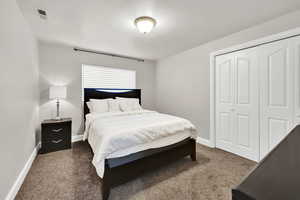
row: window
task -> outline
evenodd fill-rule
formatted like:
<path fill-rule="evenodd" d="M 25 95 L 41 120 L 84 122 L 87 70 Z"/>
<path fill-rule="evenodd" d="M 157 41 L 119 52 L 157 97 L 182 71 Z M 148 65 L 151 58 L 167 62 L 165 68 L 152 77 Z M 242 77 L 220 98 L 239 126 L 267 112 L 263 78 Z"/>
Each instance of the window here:
<path fill-rule="evenodd" d="M 102 88 L 123 89 L 135 89 L 136 87 L 136 72 L 132 70 L 127 70 L 100 66 L 82 65 L 82 82 L 83 88 Z"/>

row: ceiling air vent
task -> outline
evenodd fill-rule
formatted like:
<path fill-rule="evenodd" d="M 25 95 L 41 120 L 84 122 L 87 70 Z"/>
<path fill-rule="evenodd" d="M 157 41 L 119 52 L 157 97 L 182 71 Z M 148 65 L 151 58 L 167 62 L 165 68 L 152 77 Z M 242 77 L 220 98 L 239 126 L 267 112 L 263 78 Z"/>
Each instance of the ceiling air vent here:
<path fill-rule="evenodd" d="M 45 19 L 47 18 L 47 14 L 45 10 L 38 9 L 38 13 L 40 17 L 40 18 Z"/>

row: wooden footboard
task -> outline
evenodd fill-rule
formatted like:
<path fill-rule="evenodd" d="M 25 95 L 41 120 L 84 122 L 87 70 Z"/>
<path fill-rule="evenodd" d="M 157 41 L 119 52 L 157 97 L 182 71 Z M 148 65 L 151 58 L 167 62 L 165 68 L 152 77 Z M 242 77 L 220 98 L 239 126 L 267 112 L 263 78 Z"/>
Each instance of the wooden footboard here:
<path fill-rule="evenodd" d="M 190 156 L 193 161 L 196 161 L 196 143 L 194 139 L 189 138 L 175 144 L 164 147 L 142 151 L 126 156 L 118 158 L 106 159 L 105 162 L 105 169 L 104 176 L 102 180 L 102 192 L 103 200 L 107 200 L 109 198 L 110 190 L 113 187 L 122 184 L 135 178 L 146 172 L 165 165 L 173 161 L 177 160 L 186 156 Z"/>

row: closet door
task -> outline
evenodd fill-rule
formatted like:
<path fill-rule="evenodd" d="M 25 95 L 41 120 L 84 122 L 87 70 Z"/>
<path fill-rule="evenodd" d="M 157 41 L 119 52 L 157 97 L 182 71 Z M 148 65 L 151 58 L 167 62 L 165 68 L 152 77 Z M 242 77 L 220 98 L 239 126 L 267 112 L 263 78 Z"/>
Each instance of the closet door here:
<path fill-rule="evenodd" d="M 259 116 L 258 111 L 258 61 L 256 48 L 254 48 L 220 56 L 216 58 L 216 147 L 256 161 L 259 159 L 259 129 L 258 120 Z"/>
<path fill-rule="evenodd" d="M 259 83 L 258 72 L 258 61 L 257 48 L 251 48 L 253 49 L 244 50 L 237 52 L 235 56 L 234 80 L 235 82 L 235 101 L 234 99 L 235 106 L 233 110 L 234 130 L 234 137 L 235 151 L 240 155 L 249 159 L 257 161 L 259 160 L 259 91 L 258 87 Z"/>
<path fill-rule="evenodd" d="M 234 54 L 229 54 L 216 57 L 216 116 L 216 147 L 229 151 L 234 151 L 233 119 L 234 97 L 234 85 L 233 87 L 234 82 L 233 77 L 234 79 Z"/>
<path fill-rule="evenodd" d="M 281 141 L 288 133 L 293 126 L 293 101 L 294 95 L 293 74 L 292 49 L 289 44 L 289 40 L 284 40 L 264 45 L 260 48 L 261 90 L 261 123 L 260 146 L 261 159 Z"/>
<path fill-rule="evenodd" d="M 296 37 L 291 40 L 291 44 L 293 45 L 294 54 L 294 60 L 295 72 L 294 75 L 295 73 L 294 79 L 295 77 L 295 85 L 294 83 L 295 89 L 295 103 L 294 123 L 295 126 L 300 124 L 300 37 Z"/>

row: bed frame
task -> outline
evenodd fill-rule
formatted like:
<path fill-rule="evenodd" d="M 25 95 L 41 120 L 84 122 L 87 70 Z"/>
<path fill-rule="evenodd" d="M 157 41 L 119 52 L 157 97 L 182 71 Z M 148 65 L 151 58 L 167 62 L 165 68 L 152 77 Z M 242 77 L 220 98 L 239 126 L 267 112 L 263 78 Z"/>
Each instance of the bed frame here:
<path fill-rule="evenodd" d="M 166 165 L 171 162 L 177 160 L 186 156 L 191 156 L 192 161 L 196 161 L 196 143 L 194 139 L 189 138 L 171 145 L 159 148 L 151 149 L 135 153 L 125 156 L 116 158 L 106 159 L 105 162 L 105 170 L 104 175 L 102 179 L 102 199 L 105 200 L 109 199 L 110 190 L 111 188 L 129 181 L 139 176 L 144 173 L 160 167 Z M 141 104 L 141 89 L 115 89 L 93 88 L 84 88 L 84 116 L 89 113 L 88 108 L 86 104 L 90 99 L 100 99 L 121 97 L 130 98 L 138 98 Z M 91 148 L 92 154 L 93 152 Z"/>

